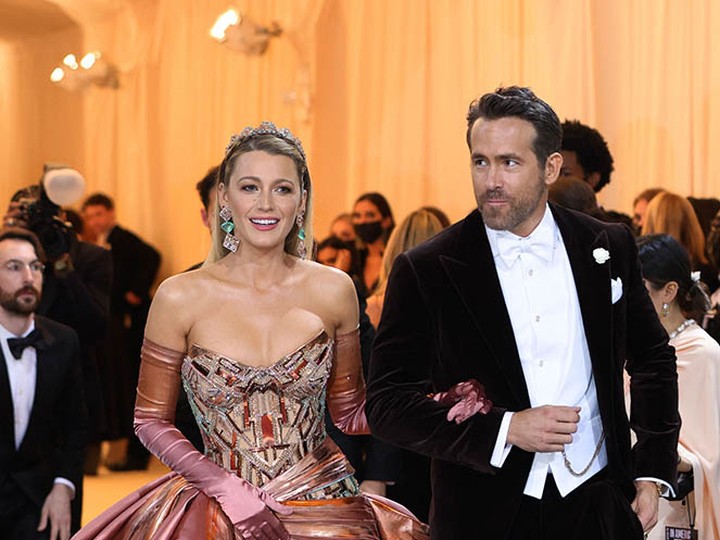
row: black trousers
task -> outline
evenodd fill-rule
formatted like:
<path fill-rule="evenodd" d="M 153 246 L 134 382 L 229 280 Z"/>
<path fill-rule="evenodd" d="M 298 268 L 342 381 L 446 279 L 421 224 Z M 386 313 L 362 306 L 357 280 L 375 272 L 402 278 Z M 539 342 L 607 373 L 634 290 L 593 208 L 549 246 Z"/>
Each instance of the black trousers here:
<path fill-rule="evenodd" d="M 602 471 L 564 497 L 560 496 L 552 475 L 548 475 L 542 498 L 540 500 L 524 495 L 517 515 L 507 540 L 643 540 L 642 526 L 632 509 L 629 502 L 615 482 L 608 479 L 604 471 Z"/>

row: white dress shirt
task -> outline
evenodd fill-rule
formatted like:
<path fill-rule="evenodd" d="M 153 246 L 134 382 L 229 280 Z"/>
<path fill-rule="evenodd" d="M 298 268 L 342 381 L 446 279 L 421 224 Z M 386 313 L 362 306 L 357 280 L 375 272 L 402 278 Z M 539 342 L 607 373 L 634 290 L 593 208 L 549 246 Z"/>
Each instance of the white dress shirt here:
<path fill-rule="evenodd" d="M 26 347 L 23 351 L 21 358 L 16 360 L 10 351 L 7 340 L 10 338 L 25 337 L 35 329 L 35 321 L 31 320 L 29 327 L 21 336 L 15 335 L 0 324 L 0 344 L 5 361 L 13 405 L 15 446 L 16 450 L 20 447 L 28 427 L 35 397 L 37 373 L 37 355 L 35 347 Z M 54 479 L 54 483 L 61 483 L 70 487 L 75 493 L 75 486 L 70 480 L 59 477 Z"/>
<path fill-rule="evenodd" d="M 577 406 L 581 408 L 577 432 L 573 434 L 573 441 L 564 448 L 574 471 L 579 472 L 590 466 L 581 477 L 573 476 L 566 467 L 560 452 L 536 453 L 523 494 L 541 499 L 548 472 L 552 473 L 560 494 L 564 497 L 607 465 L 606 443 L 602 442 L 597 457 L 593 458 L 603 433 L 590 357 L 576 289 L 568 256 L 559 229 L 547 205 L 544 216 L 532 234 L 524 238 L 508 232 L 486 228 L 505 302 L 508 310 L 532 408 L 547 405 Z M 501 467 L 512 446 L 506 443 L 512 413 L 505 413 L 490 464 Z"/>

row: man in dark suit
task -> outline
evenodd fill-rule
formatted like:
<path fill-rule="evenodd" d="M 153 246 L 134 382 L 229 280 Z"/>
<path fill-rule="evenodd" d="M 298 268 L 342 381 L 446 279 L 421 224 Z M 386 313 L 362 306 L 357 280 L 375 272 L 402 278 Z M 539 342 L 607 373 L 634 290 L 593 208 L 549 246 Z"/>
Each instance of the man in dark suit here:
<path fill-rule="evenodd" d="M 0 529 L 3 539 L 68 539 L 71 531 L 71 502 L 82 479 L 87 413 L 84 404 L 80 350 L 77 336 L 71 328 L 34 314 L 40 301 L 43 278 L 42 248 L 34 234 L 24 229 L 7 227 L 0 232 L 0 395 Z"/>
<path fill-rule="evenodd" d="M 113 470 L 141 470 L 147 467 L 149 452 L 135 437 L 132 427 L 133 413 L 140 361 L 140 352 L 151 299 L 150 290 L 157 275 L 160 263 L 160 254 L 151 246 L 130 231 L 119 226 L 116 221 L 114 201 L 106 195 L 97 192 L 84 201 L 82 208 L 85 225 L 91 234 L 97 237 L 97 243 L 111 250 L 113 265 L 113 277 L 110 300 L 110 342 L 120 377 L 125 380 L 121 392 L 115 391 L 115 401 L 121 424 L 121 435 L 129 438 L 126 462 L 107 465 Z M 109 387 L 107 399 L 112 399 Z"/>
<path fill-rule="evenodd" d="M 547 204 L 548 187 L 557 177 L 563 162 L 559 153 L 562 130 L 555 112 L 527 88 L 498 88 L 470 105 L 467 140 L 471 153 L 471 172 L 478 210 L 423 245 L 399 256 L 391 274 L 370 367 L 367 412 L 374 435 L 432 457 L 433 500 L 430 520 L 432 539 L 502 538 L 516 540 L 581 539 L 639 539 L 656 521 L 659 491 L 674 489 L 679 425 L 675 357 L 641 280 L 633 236 L 628 229 Z M 631 375 L 631 422 L 626 416 L 623 395 L 623 367 Z M 638 439 L 631 452 L 630 427 Z"/>

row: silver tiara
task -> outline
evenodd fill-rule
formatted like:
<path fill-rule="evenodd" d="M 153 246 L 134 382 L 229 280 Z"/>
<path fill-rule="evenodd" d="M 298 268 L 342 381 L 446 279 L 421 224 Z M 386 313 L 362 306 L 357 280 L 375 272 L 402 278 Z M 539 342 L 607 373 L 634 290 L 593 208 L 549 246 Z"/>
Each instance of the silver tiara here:
<path fill-rule="evenodd" d="M 245 141 L 258 135 L 268 134 L 285 140 L 297 148 L 303 159 L 306 161 L 306 156 L 300 140 L 293 135 L 289 129 L 285 128 L 277 128 L 274 123 L 267 121 L 262 121 L 257 128 L 250 126 L 246 127 L 238 134 L 233 134 L 226 148 L 226 155 L 228 155 L 233 148 Z"/>

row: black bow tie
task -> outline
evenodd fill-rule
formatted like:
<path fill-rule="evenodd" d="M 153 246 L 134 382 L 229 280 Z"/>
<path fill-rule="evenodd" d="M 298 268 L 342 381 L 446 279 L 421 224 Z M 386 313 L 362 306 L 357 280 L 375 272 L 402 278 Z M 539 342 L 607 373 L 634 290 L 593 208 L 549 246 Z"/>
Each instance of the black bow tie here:
<path fill-rule="evenodd" d="M 13 356 L 16 360 L 20 360 L 25 348 L 30 346 L 35 347 L 42 339 L 42 334 L 36 327 L 32 332 L 25 337 L 19 338 L 8 338 L 7 340 L 8 346 Z"/>

